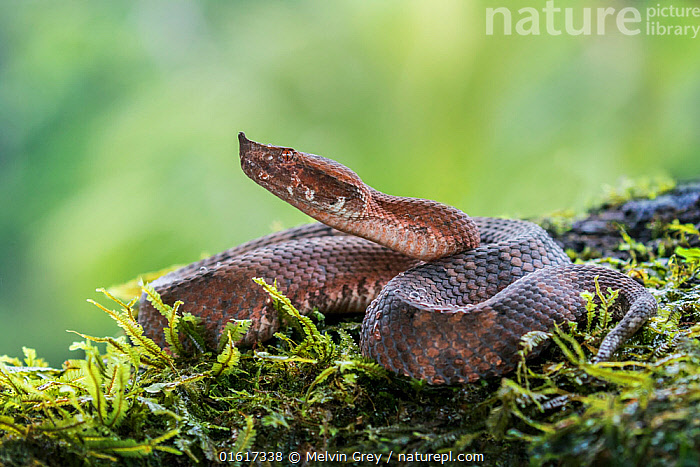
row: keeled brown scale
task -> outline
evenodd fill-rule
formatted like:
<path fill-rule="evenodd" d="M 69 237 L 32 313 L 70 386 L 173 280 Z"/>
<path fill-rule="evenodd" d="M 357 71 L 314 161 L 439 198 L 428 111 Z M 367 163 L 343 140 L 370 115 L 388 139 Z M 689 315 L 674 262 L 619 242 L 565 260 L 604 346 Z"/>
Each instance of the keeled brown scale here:
<path fill-rule="evenodd" d="M 580 320 L 585 314 L 581 291 L 594 292 L 596 276 L 602 288 L 620 289 L 620 322 L 604 339 L 595 360 L 605 360 L 656 311 L 656 302 L 645 288 L 619 272 L 600 267 L 570 264 L 567 256 L 540 227 L 525 221 L 469 217 L 457 209 L 432 201 L 388 196 L 365 185 L 355 173 L 334 161 L 286 148 L 253 143 L 240 134 L 242 168 L 249 177 L 282 199 L 328 225 L 363 238 L 354 237 L 316 223 L 263 237 L 166 275 L 153 283 L 165 302 L 184 301 L 183 310 L 204 318 L 207 343 L 213 347 L 229 319 L 252 319 L 253 325 L 241 343 L 249 344 L 270 338 L 280 325 L 266 293 L 250 279 L 261 276 L 269 282 L 276 280 L 279 288 L 304 314 L 316 307 L 325 312 L 361 312 L 367 308 L 361 332 L 362 354 L 375 359 L 388 369 L 435 384 L 471 382 L 480 378 L 504 374 L 515 367 L 520 336 L 532 330 L 550 331 L 556 323 Z M 165 321 L 142 296 L 139 321 L 151 336 L 160 336 Z"/>
<path fill-rule="evenodd" d="M 171 304 L 178 300 L 185 302 L 180 310 L 200 316 L 205 324 L 205 338 L 210 346 L 215 347 L 219 334 L 230 319 L 251 319 L 253 323 L 242 343 L 248 345 L 269 339 L 280 328 L 277 315 L 266 292 L 250 279 L 254 277 L 263 277 L 269 284 L 276 280 L 279 289 L 305 314 L 316 308 L 333 312 L 363 312 L 389 279 L 418 261 L 363 239 L 336 234 L 327 227 L 313 224 L 292 230 L 294 239 L 290 240 L 288 231 L 266 236 L 264 245 L 242 253 L 234 249 L 218 255 L 216 261 L 207 259 L 161 277 L 152 283 L 165 302 Z M 139 321 L 150 335 L 160 338 L 166 320 L 142 297 L 139 314 Z M 165 341 L 156 339 L 161 345 Z"/>
<path fill-rule="evenodd" d="M 501 375 L 513 369 L 518 361 L 519 340 L 522 335 L 533 330 L 546 331 L 565 321 L 577 321 L 586 316 L 583 312 L 585 303 L 579 292 L 595 290 L 594 277 L 598 277 L 600 287 L 605 290 L 609 287 L 620 290 L 622 306 L 627 309 L 631 303 L 637 303 L 633 314 L 627 313 L 631 321 L 614 329 L 606 338 L 598 354 L 598 360 L 605 359 L 630 335 L 629 329 L 637 329 L 656 308 L 656 303 L 646 290 L 633 280 L 609 269 L 595 266 L 569 264 L 539 270 L 526 276 L 503 290 L 501 284 L 495 284 L 501 291 L 485 301 L 474 305 L 429 304 L 411 297 L 413 291 L 412 282 L 417 276 L 428 282 L 433 280 L 435 269 L 418 267 L 393 279 L 369 308 L 363 323 L 362 346 L 363 354 L 375 358 L 384 366 L 396 372 L 426 380 L 433 384 L 471 382 L 483 377 Z M 385 336 L 401 336 L 411 334 L 410 344 L 400 339 L 390 339 Z"/>

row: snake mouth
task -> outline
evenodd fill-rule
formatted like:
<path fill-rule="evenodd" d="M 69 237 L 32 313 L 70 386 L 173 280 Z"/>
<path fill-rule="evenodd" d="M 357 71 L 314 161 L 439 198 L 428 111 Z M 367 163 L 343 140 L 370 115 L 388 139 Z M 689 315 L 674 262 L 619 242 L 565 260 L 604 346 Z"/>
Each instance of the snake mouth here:
<path fill-rule="evenodd" d="M 239 132 L 238 136 L 239 142 L 239 155 L 242 168 L 246 174 L 251 177 L 250 168 L 257 168 L 255 163 L 256 159 L 260 157 L 260 148 L 262 145 L 246 138 L 245 134 L 243 132 Z"/>
<path fill-rule="evenodd" d="M 238 136 L 239 142 L 239 154 L 241 167 L 243 171 L 247 176 L 260 185 L 268 189 L 271 181 L 270 169 L 273 153 L 278 147 L 264 145 L 247 139 L 243 132 L 239 132 Z"/>
<path fill-rule="evenodd" d="M 241 168 L 246 175 L 256 183 L 282 199 L 290 202 L 294 189 L 299 182 L 294 177 L 289 175 L 293 173 L 293 167 L 290 167 L 290 162 L 293 156 L 294 150 L 275 146 L 261 144 L 247 139 L 244 133 L 240 132 L 238 136 L 239 140 L 239 151 Z"/>
<path fill-rule="evenodd" d="M 239 155 L 241 166 L 243 170 L 246 175 L 250 176 L 250 169 L 253 164 L 250 155 L 252 150 L 253 142 L 247 139 L 243 131 L 238 133 L 239 147 Z"/>

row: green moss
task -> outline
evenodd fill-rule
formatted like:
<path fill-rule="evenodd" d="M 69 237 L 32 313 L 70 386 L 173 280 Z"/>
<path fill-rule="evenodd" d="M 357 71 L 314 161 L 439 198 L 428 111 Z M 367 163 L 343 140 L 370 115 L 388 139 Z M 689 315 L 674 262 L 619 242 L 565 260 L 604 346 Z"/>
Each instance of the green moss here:
<path fill-rule="evenodd" d="M 656 249 L 625 239 L 622 245 L 637 254 L 629 261 L 606 258 L 595 260 L 643 280 L 659 301 L 659 313 L 615 356 L 619 361 L 594 365 L 588 363 L 610 325 L 609 314 L 615 294 L 604 290 L 589 296 L 586 325 L 568 326 L 551 333 L 530 333 L 523 337 L 522 361 L 517 371 L 499 380 L 488 380 L 465 386 L 431 387 L 419 381 L 390 374 L 375 363 L 362 357 L 357 346 L 359 322 L 327 323 L 319 313 L 312 319 L 301 315 L 272 285 L 256 280 L 269 293 L 288 325 L 271 342 L 242 352 L 233 345 L 248 324 L 234 322 L 224 334 L 218 352 L 197 352 L 201 345 L 181 345 L 184 341 L 200 342 L 196 320 L 162 303 L 153 289 L 144 288 L 155 308 L 167 318 L 166 338 L 171 345 L 168 353 L 156 345 L 134 318 L 134 301 L 126 303 L 105 292 L 118 309 L 96 304 L 122 327 L 125 336 L 100 338 L 83 335 L 71 348 L 85 356 L 67 361 L 61 369 L 50 368 L 28 348 L 22 358 L 0 358 L 0 463 L 24 465 L 102 465 L 118 461 L 127 465 L 188 465 L 194 462 L 213 463 L 221 456 L 247 466 L 254 452 L 304 453 L 308 452 L 392 454 L 395 461 L 399 453 L 480 453 L 486 464 L 547 463 L 582 464 L 697 464 L 700 441 L 700 383 L 700 324 L 700 251 L 688 242 L 700 235 L 693 226 L 669 225 Z M 530 351 L 547 340 L 552 343 L 536 361 L 524 361 Z"/>
<path fill-rule="evenodd" d="M 676 186 L 676 182 L 671 178 L 658 176 L 660 177 L 635 179 L 622 178 L 616 186 L 607 185 L 603 187 L 603 193 L 599 198 L 593 201 L 593 205 L 614 206 L 618 206 L 628 201 L 641 198 L 652 199 L 671 190 Z"/>

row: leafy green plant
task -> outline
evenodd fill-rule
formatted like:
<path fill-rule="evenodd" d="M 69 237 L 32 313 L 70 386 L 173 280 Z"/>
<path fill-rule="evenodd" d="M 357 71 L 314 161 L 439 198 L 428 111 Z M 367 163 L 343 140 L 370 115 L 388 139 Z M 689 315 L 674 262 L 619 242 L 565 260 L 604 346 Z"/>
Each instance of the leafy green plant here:
<path fill-rule="evenodd" d="M 198 382 L 214 380 L 231 373 L 236 367 L 240 354 L 233 344 L 248 328 L 250 322 L 236 322 L 227 328 L 223 346 L 208 370 L 201 372 L 178 356 L 187 357 L 187 352 L 180 344 L 179 323 L 184 322 L 178 313 L 179 303 L 172 307 L 165 305 L 152 287 L 144 285 L 143 290 L 154 305 L 168 320 L 168 326 L 164 329 L 165 337 L 174 356 L 158 346 L 144 331 L 136 320 L 133 308 L 135 301 L 125 303 L 102 288 L 98 290 L 121 307 L 120 312 L 90 301 L 112 317 L 125 333 L 122 337 L 95 337 L 75 332 L 86 340 L 72 344 L 71 350 L 84 351 L 85 358 L 66 361 L 62 369 L 48 368 L 32 349 L 26 349 L 24 362 L 4 356 L 0 365 L 0 402 L 3 411 L 0 420 L 0 430 L 4 430 L 3 445 L 19 439 L 27 442 L 48 443 L 63 456 L 75 455 L 95 460 L 115 461 L 119 458 L 150 456 L 157 452 L 179 455 L 186 453 L 194 460 L 198 458 L 192 450 L 194 440 L 205 440 L 202 422 L 191 416 L 186 418 L 179 414 L 188 412 L 182 398 L 183 393 L 201 392 L 205 388 L 193 386 Z M 215 451 L 199 453 L 213 460 Z M 106 345 L 104 353 L 93 343 Z M 215 358 L 203 356 L 204 360 Z"/>
<path fill-rule="evenodd" d="M 292 340 L 280 333 L 275 334 L 278 338 L 287 344 L 287 348 L 282 358 L 293 359 L 298 362 L 314 365 L 318 367 L 325 367 L 314 379 L 306 391 L 305 400 L 308 403 L 326 402 L 330 398 L 340 399 L 347 403 L 351 403 L 352 388 L 355 387 L 359 373 L 372 378 L 386 377 L 386 371 L 377 364 L 359 356 L 359 350 L 349 334 L 342 330 L 337 331 L 341 340 L 336 344 L 330 335 L 320 333 L 311 319 L 301 314 L 284 295 L 279 292 L 275 285 L 269 285 L 261 278 L 253 278 L 255 282 L 264 288 L 271 297 L 277 310 L 286 314 L 303 334 L 303 340 L 297 344 Z M 336 379 L 334 389 L 330 391 L 323 389 L 321 385 L 332 378 Z"/>

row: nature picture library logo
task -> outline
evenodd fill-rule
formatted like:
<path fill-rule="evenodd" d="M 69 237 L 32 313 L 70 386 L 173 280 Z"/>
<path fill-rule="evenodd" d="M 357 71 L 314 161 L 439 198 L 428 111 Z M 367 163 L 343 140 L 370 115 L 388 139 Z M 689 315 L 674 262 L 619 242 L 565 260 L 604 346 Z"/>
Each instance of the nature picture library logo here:
<path fill-rule="evenodd" d="M 604 35 L 615 31 L 630 36 L 642 34 L 653 36 L 683 36 L 696 39 L 700 32 L 700 6 L 679 6 L 668 3 L 657 3 L 644 7 L 630 6 L 620 7 L 620 2 L 614 2 L 614 6 L 582 7 L 561 6 L 571 3 L 547 0 L 542 7 L 525 6 L 517 9 L 503 6 L 486 8 L 486 35 L 570 35 L 574 36 L 585 35 Z"/>

